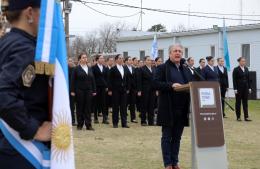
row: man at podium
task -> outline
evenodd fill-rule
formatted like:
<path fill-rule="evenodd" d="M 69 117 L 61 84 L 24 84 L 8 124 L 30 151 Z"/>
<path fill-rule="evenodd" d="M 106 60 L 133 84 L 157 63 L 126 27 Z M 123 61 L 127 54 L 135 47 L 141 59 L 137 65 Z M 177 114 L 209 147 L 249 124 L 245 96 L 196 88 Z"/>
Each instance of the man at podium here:
<path fill-rule="evenodd" d="M 161 65 L 157 67 L 154 78 L 154 84 L 156 89 L 160 91 L 159 99 L 158 112 L 157 124 L 162 126 L 162 131 L 161 146 L 164 165 L 166 169 L 181 169 L 178 165 L 179 160 L 178 158 L 180 146 L 181 137 L 185 126 L 189 126 L 189 120 L 190 96 L 188 92 L 178 92 L 173 89 L 187 83 L 192 80 L 192 78 L 187 67 L 184 66 L 181 62 L 183 54 L 183 48 L 180 44 L 176 44 L 169 47 L 169 58 L 166 63 Z"/>

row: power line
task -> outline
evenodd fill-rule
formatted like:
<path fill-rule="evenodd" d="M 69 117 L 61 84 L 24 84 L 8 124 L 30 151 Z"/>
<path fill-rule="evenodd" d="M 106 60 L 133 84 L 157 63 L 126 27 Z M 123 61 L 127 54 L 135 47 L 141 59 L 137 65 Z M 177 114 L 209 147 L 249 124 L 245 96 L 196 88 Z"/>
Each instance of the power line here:
<path fill-rule="evenodd" d="M 241 14 L 235 13 L 237 14 L 233 13 L 225 13 L 209 12 L 202 12 L 194 11 L 190 11 L 190 13 L 199 14 L 213 15 L 230 16 L 241 16 Z M 111 3 L 115 3 L 113 2 L 108 3 L 104 3 L 89 1 L 84 1 L 84 3 L 94 4 L 99 5 L 109 6 L 120 7 L 125 7 L 125 4 L 109 4 Z M 242 14 L 243 18 L 244 16 L 247 17 L 245 16 L 252 17 L 260 17 L 260 14 Z M 165 9 L 165 11 L 177 12 L 184 13 L 189 13 L 189 11 L 181 10 L 169 10 Z M 75 2 L 79 2 L 82 0 L 70 0 Z"/>
<path fill-rule="evenodd" d="M 203 18 L 214 19 L 221 19 L 222 21 L 223 17 L 213 16 L 207 16 L 203 15 L 191 14 L 186 13 L 176 12 L 172 10 L 165 10 L 161 9 L 149 8 L 144 7 L 141 9 L 145 10 L 158 12 L 163 13 L 165 13 L 179 15 L 190 16 Z M 96 0 L 104 3 L 108 3 L 113 5 L 117 5 L 121 7 L 125 7 L 139 9 L 141 8 L 137 6 L 130 5 L 119 3 L 103 0 Z M 225 17 L 226 20 L 242 20 L 239 18 L 235 18 Z M 260 20 L 252 19 L 242 19 L 245 21 L 260 21 Z M 186 10 L 185 12 L 187 12 Z"/>
<path fill-rule="evenodd" d="M 140 12 L 135 13 L 130 15 L 122 16 L 111 15 L 100 11 L 86 4 L 88 3 L 90 3 L 85 1 L 79 0 L 74 0 L 75 2 L 79 2 L 83 4 L 83 5 L 96 12 L 109 17 L 120 18 L 126 18 L 135 16 L 140 14 Z"/>
<path fill-rule="evenodd" d="M 88 3 L 90 3 L 85 1 L 79 0 L 74 0 L 75 2 L 79 2 L 83 4 L 83 5 L 96 12 L 106 16 L 117 18 L 126 18 L 135 16 L 140 14 L 140 12 L 135 13 L 130 15 L 122 16 L 111 15 L 100 11 L 86 4 Z"/>

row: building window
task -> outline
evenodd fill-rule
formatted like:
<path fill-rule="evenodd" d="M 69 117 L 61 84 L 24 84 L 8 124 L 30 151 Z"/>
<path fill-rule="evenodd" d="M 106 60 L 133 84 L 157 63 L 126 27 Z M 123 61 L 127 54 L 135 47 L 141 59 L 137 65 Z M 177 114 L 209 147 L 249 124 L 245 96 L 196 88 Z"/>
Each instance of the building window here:
<path fill-rule="evenodd" d="M 246 66 L 249 67 L 250 67 L 250 44 L 242 44 L 242 57 L 245 57 L 246 59 Z"/>
<path fill-rule="evenodd" d="M 215 46 L 212 46 L 210 47 L 211 51 L 211 56 L 214 57 L 215 57 Z"/>
<path fill-rule="evenodd" d="M 128 52 L 123 52 L 123 56 L 124 58 L 128 57 Z"/>
<path fill-rule="evenodd" d="M 188 48 L 185 48 L 184 53 L 185 58 L 188 58 L 189 56 L 189 52 Z"/>
<path fill-rule="evenodd" d="M 162 49 L 160 50 L 158 50 L 158 57 L 162 58 L 163 62 L 164 60 L 164 50 Z"/>
<path fill-rule="evenodd" d="M 145 52 L 146 51 L 142 50 L 140 52 L 140 60 L 143 60 L 145 57 Z"/>

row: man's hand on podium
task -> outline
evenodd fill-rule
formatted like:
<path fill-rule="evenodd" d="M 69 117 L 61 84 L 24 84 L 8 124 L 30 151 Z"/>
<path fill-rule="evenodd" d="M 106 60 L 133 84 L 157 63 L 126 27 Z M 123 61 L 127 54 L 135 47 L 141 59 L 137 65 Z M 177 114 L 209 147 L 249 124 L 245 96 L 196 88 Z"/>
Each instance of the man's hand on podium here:
<path fill-rule="evenodd" d="M 175 89 L 176 87 L 183 86 L 181 84 L 177 83 L 173 83 L 172 88 Z"/>

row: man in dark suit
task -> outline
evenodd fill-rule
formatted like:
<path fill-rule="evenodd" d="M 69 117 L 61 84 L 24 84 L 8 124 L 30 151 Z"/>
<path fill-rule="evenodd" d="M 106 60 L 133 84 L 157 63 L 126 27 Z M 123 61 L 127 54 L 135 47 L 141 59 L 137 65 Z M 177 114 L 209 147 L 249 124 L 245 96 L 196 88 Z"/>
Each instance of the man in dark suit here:
<path fill-rule="evenodd" d="M 135 106 L 136 102 L 136 74 L 135 69 L 132 64 L 133 64 L 132 58 L 130 57 L 126 57 L 125 60 L 125 68 L 128 81 L 129 85 L 129 92 L 127 98 L 127 105 L 129 106 L 131 121 L 133 123 L 137 123 L 136 118 Z"/>
<path fill-rule="evenodd" d="M 112 111 L 112 96 L 109 96 L 107 92 L 106 102 L 108 115 L 110 111 L 111 113 Z M 114 58 L 112 57 L 108 57 L 107 60 L 106 65 L 109 73 L 109 70 L 113 67 L 115 63 L 114 62 Z M 108 76 L 108 72 L 107 75 Z M 108 77 L 106 78 L 108 79 Z"/>
<path fill-rule="evenodd" d="M 179 160 L 178 158 L 180 146 L 181 137 L 185 126 L 189 126 L 189 118 L 190 98 L 189 93 L 185 92 L 176 92 L 174 89 L 179 86 L 186 84 L 192 79 L 189 72 L 190 70 L 186 67 L 180 64 L 181 59 L 183 54 L 183 47 L 180 45 L 171 45 L 169 48 L 169 58 L 166 63 L 161 65 L 157 67 L 154 79 L 154 84 L 156 89 L 160 91 L 158 113 L 157 124 L 162 126 L 162 132 L 161 145 L 164 165 L 166 169 L 181 169 L 178 165 Z"/>
<path fill-rule="evenodd" d="M 78 130 L 82 130 L 84 123 L 85 123 L 87 131 L 88 130 L 94 130 L 91 123 L 91 111 L 92 99 L 96 94 L 96 88 L 95 79 L 93 74 L 91 68 L 87 66 L 87 56 L 85 53 L 81 53 L 79 57 L 79 61 L 80 61 L 79 65 L 74 69 L 71 81 L 71 95 L 76 97 L 77 114 L 77 118 L 78 122 L 77 127 Z"/>
<path fill-rule="evenodd" d="M 246 66 L 246 60 L 244 57 L 240 57 L 237 61 L 239 62 L 239 66 L 233 69 L 233 85 L 235 93 L 236 99 L 236 111 L 237 121 L 241 121 L 241 101 L 242 99 L 242 103 L 244 112 L 244 117 L 245 121 L 251 121 L 253 120 L 249 119 L 248 108 L 248 93 L 251 93 L 251 84 L 249 78 L 249 71 L 247 67 Z"/>
<path fill-rule="evenodd" d="M 123 128 L 130 128 L 127 124 L 127 95 L 128 91 L 126 90 L 130 87 L 128 87 L 126 71 L 124 67 L 123 66 L 123 59 L 122 55 L 119 54 L 115 56 L 116 65 L 109 70 L 108 81 L 108 94 L 113 96 L 112 97 L 113 111 L 112 117 L 113 125 L 114 128 L 118 128 L 119 116 L 119 112 L 120 110 L 121 123 Z"/>
<path fill-rule="evenodd" d="M 75 96 L 72 96 L 70 93 L 70 105 L 71 113 L 72 121 L 72 125 L 74 126 L 76 125 L 75 120 Z M 75 66 L 73 62 L 72 58 L 69 58 L 68 60 L 68 64 L 69 76 L 68 74 L 69 80 L 69 87 L 71 93 L 71 81 L 74 69 L 75 69 Z"/>
<path fill-rule="evenodd" d="M 195 71 L 194 79 L 196 81 L 201 81 L 204 80 L 200 77 L 202 76 L 201 73 L 202 69 L 204 68 L 206 63 L 204 58 L 201 58 L 199 61 L 199 67 L 195 68 L 195 69 L 194 73 Z"/>
<path fill-rule="evenodd" d="M 101 110 L 103 118 L 103 124 L 109 124 L 108 119 L 108 111 L 106 101 L 108 86 L 107 82 L 107 78 L 108 68 L 104 66 L 104 61 L 105 63 L 104 56 L 100 54 L 95 55 L 95 59 L 97 63 L 96 65 L 92 67 L 93 72 L 95 79 L 97 91 L 97 95 L 96 96 L 94 113 L 95 123 L 98 123 L 98 111 Z"/>
<path fill-rule="evenodd" d="M 194 68 L 195 70 L 194 63 L 195 62 L 193 57 L 189 57 L 187 60 L 187 63 L 189 67 L 190 73 L 192 77 L 193 80 L 195 80 L 195 75 Z"/>
<path fill-rule="evenodd" d="M 226 117 L 225 112 L 225 98 L 226 92 L 228 89 L 229 85 L 227 69 L 228 68 L 224 67 L 224 60 L 223 58 L 219 58 L 217 59 L 218 65 L 216 67 L 218 71 L 220 87 L 221 91 L 222 105 L 223 117 Z"/>
<path fill-rule="evenodd" d="M 137 82 L 138 84 L 137 79 L 137 78 L 140 72 L 139 61 L 135 56 L 133 59 L 133 67 L 135 68 L 136 80 L 136 88 L 137 86 Z M 136 96 L 136 110 L 139 112 L 141 112 L 141 97 L 137 95 Z"/>
<path fill-rule="evenodd" d="M 152 61 L 150 57 L 148 56 L 147 55 L 144 59 L 144 63 L 145 65 L 139 69 L 139 72 L 137 78 L 137 86 L 138 96 L 141 96 L 141 124 L 142 126 L 146 126 L 148 120 L 148 125 L 153 126 L 154 124 L 154 111 L 155 105 L 156 93 L 153 87 L 153 82 L 152 84 L 153 78 L 154 67 L 153 69 L 152 66 Z"/>
<path fill-rule="evenodd" d="M 219 80 L 217 68 L 215 67 L 214 66 L 214 61 L 215 63 L 214 57 L 210 56 L 206 57 L 206 59 L 208 63 L 208 65 L 204 68 L 202 69 L 201 73 L 204 78 L 204 80 L 209 81 L 217 81 Z"/>

